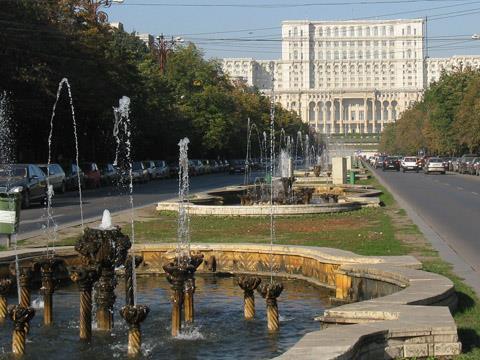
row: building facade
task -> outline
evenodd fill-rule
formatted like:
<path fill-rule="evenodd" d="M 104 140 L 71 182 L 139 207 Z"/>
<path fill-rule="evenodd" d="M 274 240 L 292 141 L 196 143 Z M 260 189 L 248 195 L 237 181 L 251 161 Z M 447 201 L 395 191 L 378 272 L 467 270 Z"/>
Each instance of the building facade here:
<path fill-rule="evenodd" d="M 456 62 L 451 59 L 426 59 L 424 38 L 425 24 L 423 19 L 406 20 L 326 21 L 283 21 L 282 26 L 282 56 L 280 60 L 269 61 L 265 60 L 259 61 L 249 58 L 223 59 L 223 70 L 233 78 L 240 79 L 270 95 L 274 74 L 275 99 L 287 109 L 294 110 L 307 122 L 319 132 L 327 134 L 352 133 L 377 133 L 382 131 L 387 123 L 394 122 L 402 111 L 421 98 L 424 90 L 430 81 L 437 79 L 442 69 L 448 70 L 454 67 Z M 478 66 L 480 57 L 471 57 L 470 63 Z"/>

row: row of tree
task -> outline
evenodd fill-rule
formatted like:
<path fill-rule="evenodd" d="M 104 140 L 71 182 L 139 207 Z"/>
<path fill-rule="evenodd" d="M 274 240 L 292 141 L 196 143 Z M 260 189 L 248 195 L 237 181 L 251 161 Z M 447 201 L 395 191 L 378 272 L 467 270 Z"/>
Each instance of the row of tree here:
<path fill-rule="evenodd" d="M 387 126 L 381 137 L 380 149 L 388 153 L 415 154 L 421 150 L 433 155 L 460 155 L 466 152 L 475 153 L 480 152 L 480 71 L 469 68 L 463 68 L 451 73 L 443 73 L 438 81 L 432 84 L 426 91 L 422 101 L 415 104 L 403 113 L 396 123 Z"/>
<path fill-rule="evenodd" d="M 160 72 L 157 55 L 135 36 L 102 23 L 93 15 L 88 0 L 2 0 L 0 8 L 0 89 L 8 92 L 13 119 L 17 156 L 22 161 L 46 161 L 50 119 L 59 81 L 64 77 L 69 78 L 76 114 L 81 156 L 84 160 L 107 161 L 112 159 L 115 146 L 112 134 L 113 122 L 112 107 L 117 105 L 120 97 L 124 95 L 131 97 L 134 155 L 137 159 L 173 158 L 177 156 L 179 139 L 188 136 L 191 141 L 191 156 L 206 158 L 226 157 L 243 157 L 246 149 L 247 117 L 260 133 L 269 129 L 270 101 L 256 90 L 241 84 L 234 85 L 222 72 L 218 61 L 204 59 L 202 52 L 195 45 L 190 43 L 176 49 L 169 54 L 165 73 Z M 55 157 L 73 158 L 73 130 L 68 97 L 64 91 L 59 102 L 55 119 L 53 141 Z M 276 129 L 284 128 L 287 134 L 295 135 L 297 131 L 309 131 L 296 114 L 276 107 Z M 253 143 L 254 152 L 259 148 Z"/>

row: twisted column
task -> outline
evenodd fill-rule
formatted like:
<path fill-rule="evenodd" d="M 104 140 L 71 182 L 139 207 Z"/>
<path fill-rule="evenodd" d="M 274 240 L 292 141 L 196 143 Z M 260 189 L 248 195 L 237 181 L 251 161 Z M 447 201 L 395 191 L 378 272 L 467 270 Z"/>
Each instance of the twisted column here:
<path fill-rule="evenodd" d="M 0 279 L 0 323 L 4 322 L 6 318 L 8 313 L 7 305 L 7 300 L 6 296 L 7 296 L 10 290 L 13 283 L 12 279 L 8 278 L 2 278 L 4 279 Z"/>
<path fill-rule="evenodd" d="M 15 356 L 23 356 L 25 353 L 25 349 L 26 337 L 28 325 L 31 319 L 34 317 L 35 313 L 34 309 L 30 307 L 24 307 L 20 305 L 11 305 L 8 310 L 10 316 L 14 323 L 14 328 L 12 340 L 12 351 Z"/>
<path fill-rule="evenodd" d="M 52 310 L 53 304 L 52 300 L 55 287 L 54 282 L 53 275 L 56 267 L 61 261 L 60 259 L 52 258 L 47 259 L 43 260 L 38 263 L 40 267 L 42 283 L 41 291 L 43 295 L 44 305 L 44 310 L 43 315 L 44 325 L 50 325 L 53 323 L 52 314 Z"/>
<path fill-rule="evenodd" d="M 250 320 L 254 318 L 255 314 L 255 302 L 254 291 L 258 286 L 261 282 L 261 278 L 253 276 L 240 276 L 238 279 L 238 284 L 240 288 L 244 290 L 244 316 L 246 320 Z"/>
<path fill-rule="evenodd" d="M 171 327 L 171 333 L 174 338 L 179 334 L 181 329 L 182 311 L 183 299 L 184 283 L 188 276 L 188 273 L 192 271 L 192 266 L 187 263 L 177 260 L 163 266 L 164 271 L 168 274 L 166 279 L 170 282 L 172 290 L 172 294 L 171 298 L 172 304 Z"/>
<path fill-rule="evenodd" d="M 70 276 L 72 280 L 78 284 L 80 292 L 80 339 L 88 341 L 91 339 L 92 329 L 92 292 L 93 284 L 98 277 L 98 273 L 96 269 L 84 267 L 83 268 L 72 269 Z"/>
<path fill-rule="evenodd" d="M 141 352 L 141 334 L 140 325 L 146 318 L 149 312 L 149 308 L 144 305 L 126 305 L 120 310 L 120 314 L 125 321 L 129 324 L 128 343 L 128 356 L 138 356 Z"/>
<path fill-rule="evenodd" d="M 278 331 L 280 326 L 279 320 L 279 316 L 277 299 L 280 295 L 283 290 L 283 284 L 273 281 L 269 283 L 263 283 L 258 286 L 257 291 L 266 299 L 267 311 L 267 317 L 268 331 L 273 332 Z"/>
<path fill-rule="evenodd" d="M 194 300 L 195 284 L 195 280 L 194 275 L 196 270 L 200 265 L 203 261 L 204 255 L 202 254 L 192 254 L 189 260 L 190 266 L 191 271 L 187 273 L 187 277 L 184 283 L 184 298 L 183 302 L 184 312 L 184 316 L 185 322 L 190 323 L 194 323 Z"/>

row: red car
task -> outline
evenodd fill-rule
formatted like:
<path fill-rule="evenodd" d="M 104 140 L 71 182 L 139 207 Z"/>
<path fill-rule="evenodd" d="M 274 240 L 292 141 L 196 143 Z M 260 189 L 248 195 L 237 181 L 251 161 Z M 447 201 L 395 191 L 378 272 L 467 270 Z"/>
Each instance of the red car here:
<path fill-rule="evenodd" d="M 84 163 L 80 166 L 83 171 L 85 175 L 85 179 L 86 187 L 91 188 L 99 188 L 101 184 L 101 174 L 99 169 L 96 163 L 90 162 L 86 162 L 88 163 Z"/>

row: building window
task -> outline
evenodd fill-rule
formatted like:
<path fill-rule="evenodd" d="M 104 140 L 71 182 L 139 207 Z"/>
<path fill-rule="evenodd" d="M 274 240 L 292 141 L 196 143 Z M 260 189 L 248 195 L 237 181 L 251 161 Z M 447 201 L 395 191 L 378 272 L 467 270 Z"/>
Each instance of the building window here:
<path fill-rule="evenodd" d="M 375 26 L 373 29 L 373 34 L 374 36 L 378 36 L 378 28 Z"/>
<path fill-rule="evenodd" d="M 352 37 L 354 36 L 354 28 L 352 25 L 349 29 L 349 36 Z"/>
<path fill-rule="evenodd" d="M 370 36 L 370 29 L 368 26 L 366 29 L 366 36 Z"/>
<path fill-rule="evenodd" d="M 384 26 L 382 26 L 381 30 L 381 34 L 382 36 L 386 36 L 386 27 Z"/>
<path fill-rule="evenodd" d="M 363 59 L 363 53 L 360 49 L 360 51 L 358 51 L 358 59 L 361 59 L 359 60 Z"/>
<path fill-rule="evenodd" d="M 318 34 L 321 38 L 323 35 L 323 28 L 320 27 L 318 33 Z"/>
<path fill-rule="evenodd" d="M 407 26 L 407 35 L 411 35 L 411 26 Z"/>
<path fill-rule="evenodd" d="M 326 30 L 326 36 L 329 37 L 331 36 L 331 30 L 332 29 L 328 28 Z"/>
<path fill-rule="evenodd" d="M 294 60 L 297 60 L 298 58 L 298 53 L 296 49 L 294 52 Z"/>
<path fill-rule="evenodd" d="M 395 27 L 391 26 L 390 25 L 389 30 L 390 35 L 392 35 L 393 37 L 394 33 L 394 28 Z"/>
<path fill-rule="evenodd" d="M 340 52 L 336 51 L 334 53 L 334 59 L 337 60 L 339 59 L 339 53 Z"/>
<path fill-rule="evenodd" d="M 338 28 L 336 26 L 334 29 L 334 36 L 337 37 L 339 36 Z"/>
<path fill-rule="evenodd" d="M 366 59 L 370 59 L 370 52 L 368 49 L 366 52 Z"/>
<path fill-rule="evenodd" d="M 298 34 L 298 30 L 296 26 L 294 29 L 294 36 L 296 37 Z"/>
<path fill-rule="evenodd" d="M 357 36 L 363 36 L 363 32 L 361 27 L 358 27 L 357 30 Z"/>

